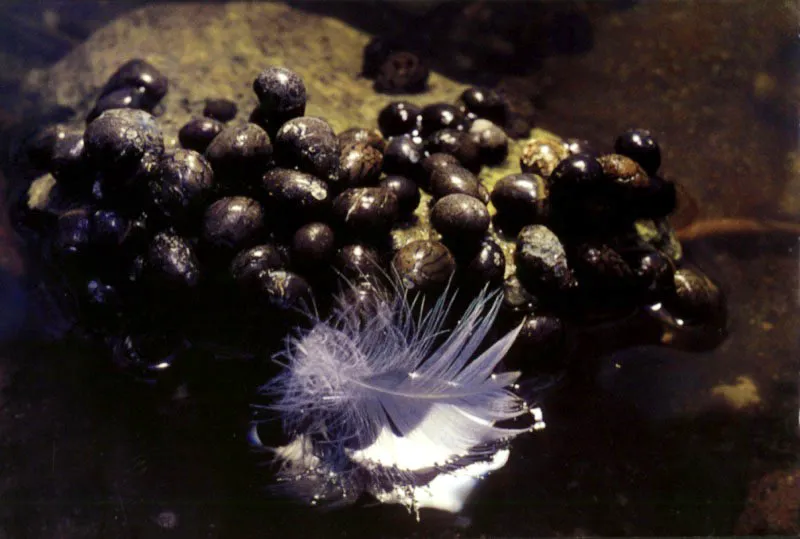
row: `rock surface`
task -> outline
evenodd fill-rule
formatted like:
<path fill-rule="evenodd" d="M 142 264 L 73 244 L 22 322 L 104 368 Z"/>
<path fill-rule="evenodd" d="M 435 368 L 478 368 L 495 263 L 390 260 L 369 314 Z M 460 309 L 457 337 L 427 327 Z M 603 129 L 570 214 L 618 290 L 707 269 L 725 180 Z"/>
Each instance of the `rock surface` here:
<path fill-rule="evenodd" d="M 391 101 L 406 100 L 422 105 L 437 102 L 454 102 L 467 86 L 435 73 L 431 74 L 428 92 L 417 95 L 382 95 L 373 90 L 371 81 L 359 76 L 362 50 L 370 36 L 331 17 L 301 11 L 282 4 L 248 4 L 244 10 L 241 4 L 174 4 L 138 9 L 102 28 L 49 70 L 32 71 L 27 81 L 27 90 L 42 94 L 43 101 L 77 109 L 77 115 L 71 122 L 79 127 L 107 79 L 127 58 L 142 58 L 153 64 L 169 78 L 170 90 L 161 103 L 164 109 L 158 120 L 168 148 L 178 146 L 177 132 L 190 118 L 201 116 L 206 98 L 213 95 L 236 102 L 242 116 L 246 116 L 259 103 L 252 89 L 253 80 L 263 68 L 274 65 L 290 67 L 304 79 L 308 96 L 306 115 L 324 117 L 337 133 L 352 127 L 376 128 L 378 112 Z M 396 248 L 414 240 L 428 239 L 432 232 L 426 209 L 430 196 L 424 193 L 414 223 L 393 233 Z M 499 167 L 485 168 L 480 177 L 489 192 L 497 180 L 519 170 L 519 160 L 524 141 L 511 141 L 508 158 Z M 509 261 L 513 259 L 513 238 L 497 238 Z M 553 137 L 548 132 L 534 128 L 532 138 Z M 512 262 L 506 268 L 507 276 L 515 270 Z"/>

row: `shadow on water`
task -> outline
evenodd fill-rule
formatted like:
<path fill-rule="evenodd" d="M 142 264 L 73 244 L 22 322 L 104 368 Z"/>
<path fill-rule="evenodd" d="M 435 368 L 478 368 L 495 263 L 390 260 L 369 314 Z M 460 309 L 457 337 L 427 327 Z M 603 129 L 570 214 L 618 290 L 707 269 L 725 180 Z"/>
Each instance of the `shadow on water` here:
<path fill-rule="evenodd" d="M 54 531 L 65 537 L 230 537 L 224 530 L 237 529 L 236 538 L 255 538 L 277 534 L 283 537 L 378 536 L 386 537 L 451 536 L 459 529 L 453 517 L 424 511 L 421 526 L 400 507 L 355 508 L 330 513 L 318 512 L 269 497 L 261 490 L 269 471 L 260 469 L 242 434 L 246 431 L 246 376 L 222 378 L 219 371 L 193 387 L 201 389 L 195 394 L 155 389 L 109 372 L 103 352 L 74 341 L 50 345 L 16 343 L 6 346 L 2 410 L 5 498 L 0 507 L 10 537 L 38 537 Z M 508 467 L 482 484 L 461 521 L 470 523 L 469 534 L 539 536 L 561 533 L 581 535 L 711 535 L 728 533 L 743 507 L 748 482 L 755 472 L 793 463 L 798 449 L 785 415 L 773 413 L 742 414 L 724 407 L 684 417 L 652 418 L 648 409 L 611 390 L 573 381 L 542 402 L 548 426 L 544 431 L 517 441 Z M 788 400 L 796 403 L 794 388 L 785 385 L 769 391 L 785 411 Z"/>

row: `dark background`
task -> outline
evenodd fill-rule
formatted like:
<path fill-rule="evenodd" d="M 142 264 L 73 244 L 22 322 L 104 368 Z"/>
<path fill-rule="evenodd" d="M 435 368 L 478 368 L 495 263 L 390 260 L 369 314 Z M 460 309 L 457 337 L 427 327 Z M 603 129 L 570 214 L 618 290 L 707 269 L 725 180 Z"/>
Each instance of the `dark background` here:
<path fill-rule="evenodd" d="M 425 513 L 419 525 L 398 506 L 320 513 L 265 496 L 258 487 L 261 476 L 243 441 L 244 425 L 236 397 L 244 394 L 240 379 L 221 379 L 202 396 L 180 400 L 109 373 L 102 352 L 78 341 L 54 340 L 37 322 L 22 283 L 26 275 L 17 237 L 3 224 L 0 233 L 0 538 L 51 537 L 479 536 L 796 534 L 800 532 L 797 403 L 798 314 L 797 234 L 791 233 L 800 213 L 797 146 L 797 14 L 784 2 L 498 2 L 440 3 L 426 10 L 372 3 L 298 3 L 297 8 L 335 16 L 371 34 L 405 34 L 430 56 L 433 69 L 462 82 L 495 84 L 514 96 L 515 106 L 548 130 L 609 146 L 616 133 L 634 124 L 656 130 L 664 150 L 665 172 L 685 186 L 699 208 L 698 220 L 734 218 L 746 223 L 780 222 L 784 226 L 768 232 L 711 233 L 686 245 L 689 259 L 721 282 L 729 301 L 730 337 L 713 351 L 692 353 L 642 346 L 598 358 L 584 376 L 570 381 L 544 401 L 548 429 L 514 443 L 510 464 L 481 485 L 466 513 L 472 526 L 460 529 L 449 516 Z M 53 111 L 52 105 L 19 91 L 27 72 L 54 64 L 100 26 L 144 3 L 88 2 L 3 3 L 0 12 L 0 122 L 5 148 Z M 754 383 L 758 396 L 738 407 L 713 388 L 742 385 L 741 376 Z"/>

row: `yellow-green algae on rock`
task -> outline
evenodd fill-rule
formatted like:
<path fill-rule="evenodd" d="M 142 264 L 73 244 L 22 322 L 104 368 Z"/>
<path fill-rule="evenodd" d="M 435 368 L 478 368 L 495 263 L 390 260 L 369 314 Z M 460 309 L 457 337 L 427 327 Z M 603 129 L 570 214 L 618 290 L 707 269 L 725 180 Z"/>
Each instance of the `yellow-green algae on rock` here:
<path fill-rule="evenodd" d="M 453 102 L 467 86 L 432 72 L 429 81 L 429 90 L 419 95 L 389 96 L 373 91 L 372 81 L 359 76 L 363 48 L 372 37 L 335 19 L 274 3 L 233 3 L 224 5 L 196 3 L 150 6 L 133 11 L 102 28 L 49 70 L 33 72 L 27 82 L 29 88 L 42 94 L 46 101 L 76 108 L 79 112 L 74 122 L 80 126 L 99 90 L 120 64 L 131 58 L 145 58 L 169 77 L 170 89 L 163 101 L 165 111 L 159 118 L 168 147 L 177 145 L 177 131 L 191 116 L 200 116 L 206 97 L 223 97 L 235 101 L 239 107 L 239 119 L 245 119 L 257 103 L 252 87 L 253 78 L 266 66 L 279 65 L 290 67 L 304 79 L 308 95 L 307 115 L 325 117 L 337 132 L 354 126 L 375 127 L 378 112 L 391 101 L 402 99 L 422 105 L 440 101 Z M 414 225 L 395 231 L 394 240 L 398 247 L 410 241 L 435 236 L 428 220 L 429 195 L 424 194 Z M 484 169 L 480 176 L 489 192 L 499 178 L 519 171 L 519 158 L 524 141 L 512 141 L 508 158 L 502 166 Z M 513 271 L 513 243 L 498 237 L 508 260 L 507 274 Z M 533 137 L 554 137 L 544 130 L 533 129 Z"/>

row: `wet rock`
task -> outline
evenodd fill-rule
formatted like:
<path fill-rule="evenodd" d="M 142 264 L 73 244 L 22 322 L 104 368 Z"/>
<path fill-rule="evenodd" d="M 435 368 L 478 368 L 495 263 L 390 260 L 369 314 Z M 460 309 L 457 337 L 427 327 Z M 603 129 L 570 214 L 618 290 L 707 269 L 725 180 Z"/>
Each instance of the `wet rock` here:
<path fill-rule="evenodd" d="M 235 252 L 259 243 L 264 234 L 264 213 L 260 204 L 256 201 L 247 197 L 225 197 L 215 202 L 206 210 L 203 221 L 202 236 L 204 241 L 215 249 Z"/>
<path fill-rule="evenodd" d="M 84 140 L 86 155 L 90 163 L 109 178 L 113 178 L 110 183 L 119 184 L 136 172 L 142 160 L 148 154 L 157 157 L 163 153 L 164 148 L 163 135 L 154 118 L 146 112 L 132 109 L 112 109 L 103 113 L 88 125 L 84 134 Z"/>
<path fill-rule="evenodd" d="M 234 119 L 238 111 L 236 103 L 230 100 L 222 98 L 211 98 L 206 100 L 205 106 L 203 110 L 203 116 L 225 123 Z"/>
<path fill-rule="evenodd" d="M 380 131 L 373 129 L 359 128 L 351 128 L 341 132 L 337 136 L 340 148 L 350 144 L 361 143 L 366 144 L 377 150 L 382 154 L 385 150 L 386 142 Z"/>
<path fill-rule="evenodd" d="M 541 225 L 529 225 L 522 229 L 517 238 L 515 257 L 517 268 L 517 275 L 525 287 L 533 293 L 554 294 L 568 289 L 573 286 L 574 280 L 568 264 L 565 250 L 557 236 L 547 228 Z"/>
<path fill-rule="evenodd" d="M 199 284 L 200 278 L 200 267 L 194 249 L 187 240 L 178 236 L 164 232 L 156 235 L 150 245 L 147 252 L 145 273 L 148 282 L 157 286 L 182 289 L 193 288 Z"/>
<path fill-rule="evenodd" d="M 388 233 L 399 214 L 397 198 L 393 192 L 379 187 L 366 187 L 360 188 L 347 189 L 334 199 L 332 213 L 338 225 L 349 234 L 360 237 L 369 236 L 378 236 Z"/>
<path fill-rule="evenodd" d="M 211 165 L 218 183 L 223 187 L 227 187 L 235 193 L 242 194 L 251 190 L 270 165 L 273 153 L 273 148 L 269 135 L 260 127 L 251 123 L 242 123 L 225 127 L 209 144 L 204 155 Z"/>
<path fill-rule="evenodd" d="M 328 185 L 324 181 L 310 174 L 290 169 L 276 168 L 266 173 L 262 180 L 262 188 L 266 195 L 266 203 L 270 210 L 293 222 L 301 221 L 306 222 L 322 217 L 328 212 L 331 203 Z"/>
<path fill-rule="evenodd" d="M 328 224 L 316 222 L 304 225 L 296 231 L 292 239 L 291 250 L 291 259 L 293 267 L 314 273 L 318 273 L 327 269 L 335 253 L 335 236 L 334 231 Z"/>
<path fill-rule="evenodd" d="M 375 90 L 379 92 L 392 94 L 397 93 L 417 93 L 425 90 L 430 72 L 426 62 L 420 59 L 416 54 L 405 51 L 391 53 L 382 64 L 377 75 L 374 86 Z"/>
<path fill-rule="evenodd" d="M 465 168 L 458 165 L 451 165 L 446 167 L 442 167 L 436 170 L 431 174 L 430 183 L 430 191 L 435 198 L 440 198 L 452 194 L 465 194 L 480 199 L 479 183 L 477 177 L 471 172 Z"/>
<path fill-rule="evenodd" d="M 166 95 L 169 86 L 167 78 L 153 65 L 142 59 L 133 59 L 123 64 L 111 76 L 101 91 L 101 97 L 113 91 L 124 88 L 133 88 L 140 89 L 150 102 L 157 103 Z"/>
<path fill-rule="evenodd" d="M 475 140 L 468 132 L 451 129 L 442 129 L 431 134 L 425 141 L 425 149 L 429 154 L 444 153 L 453 155 L 459 162 L 463 166 L 474 173 L 480 172 L 481 162 L 480 148 Z"/>
<path fill-rule="evenodd" d="M 384 137 L 390 137 L 410 133 L 419 129 L 421 118 L 420 119 L 421 108 L 414 104 L 406 101 L 395 101 L 385 106 L 378 114 L 378 125 Z"/>
<path fill-rule="evenodd" d="M 484 238 L 476 248 L 468 249 L 463 253 L 455 251 L 460 275 L 459 281 L 462 286 L 470 290 L 479 290 L 485 287 L 494 288 L 502 285 L 505 272 L 505 256 L 501 247 L 494 240 Z"/>
<path fill-rule="evenodd" d="M 339 161 L 337 186 L 343 189 L 354 187 L 362 187 L 376 184 L 381 173 L 383 158 L 381 152 L 364 143 L 351 143 L 341 147 Z"/>
<path fill-rule="evenodd" d="M 298 117 L 285 122 L 276 135 L 275 142 L 276 157 L 279 163 L 288 167 L 297 167 L 303 171 L 329 181 L 336 181 L 338 177 L 339 149 L 338 142 L 334 133 L 329 124 L 325 120 L 315 117 Z"/>
<path fill-rule="evenodd" d="M 489 212 L 484 204 L 476 198 L 465 194 L 450 194 L 439 199 L 432 208 L 430 218 L 435 229 L 444 237 L 447 242 L 460 247 L 477 242 L 483 237 L 488 229 L 490 222 Z"/>
<path fill-rule="evenodd" d="M 506 159 L 509 149 L 509 141 L 507 136 L 503 130 L 498 126 L 484 119 L 478 119 L 472 123 L 469 132 L 473 141 L 477 144 L 481 163 L 486 165 L 493 166 L 501 164 Z"/>
<path fill-rule="evenodd" d="M 465 90 L 461 95 L 458 102 L 463 108 L 465 112 L 469 112 L 500 126 L 504 125 L 508 122 L 509 108 L 507 100 L 495 90 L 488 88 L 476 87 L 472 87 Z"/>
<path fill-rule="evenodd" d="M 379 186 L 390 191 L 395 194 L 398 204 L 399 216 L 402 218 L 407 218 L 411 216 L 420 204 L 421 199 L 420 190 L 415 182 L 403 176 L 395 175 L 388 175 L 380 182 Z"/>
<path fill-rule="evenodd" d="M 405 245 L 396 252 L 392 261 L 392 266 L 401 280 L 403 286 L 411 291 L 428 292 L 437 292 L 443 290 L 456 270 L 456 265 L 454 257 L 444 244 L 436 241 L 426 240 L 417 240 Z"/>
<path fill-rule="evenodd" d="M 418 178 L 421 174 L 421 162 L 424 157 L 423 148 L 421 142 L 407 134 L 393 137 L 389 141 L 384 152 L 383 171 L 387 174 L 396 174 L 405 176 L 411 178 Z"/>
<path fill-rule="evenodd" d="M 256 299 L 278 309 L 285 310 L 296 308 L 305 308 L 311 306 L 311 287 L 303 277 L 287 270 L 277 269 L 259 273 L 257 277 L 258 296 Z"/>
<path fill-rule="evenodd" d="M 675 293 L 665 298 L 664 305 L 668 312 L 676 321 L 681 320 L 677 325 L 688 324 L 712 324 L 725 317 L 725 309 L 722 291 L 713 281 L 700 272 L 691 268 L 681 268 L 674 272 L 674 285 Z"/>
<path fill-rule="evenodd" d="M 569 155 L 564 147 L 562 141 L 558 139 L 546 139 L 536 138 L 527 142 L 523 148 L 520 160 L 520 164 L 522 171 L 539 175 L 548 179 L 550 175 L 559 163 Z"/>
<path fill-rule="evenodd" d="M 346 279 L 353 280 L 358 280 L 383 272 L 380 255 L 377 250 L 372 247 L 361 244 L 350 244 L 342 247 L 336 253 L 333 264 L 335 269 Z"/>
<path fill-rule="evenodd" d="M 151 180 L 148 185 L 152 204 L 163 216 L 177 226 L 189 226 L 191 233 L 196 231 L 195 225 L 199 220 L 214 186 L 213 172 L 210 165 L 202 155 L 192 150 L 179 149 L 162 157 L 157 177 Z"/>
<path fill-rule="evenodd" d="M 224 129 L 224 125 L 220 122 L 211 118 L 194 118 L 184 125 L 180 130 L 178 135 L 180 143 L 184 148 L 193 150 L 203 154 L 215 137 Z"/>
<path fill-rule="evenodd" d="M 261 110 L 265 116 L 266 120 L 275 130 L 289 120 L 303 116 L 305 112 L 307 93 L 303 79 L 294 71 L 288 68 L 274 66 L 263 70 L 253 82 L 253 88 L 259 100 Z"/>
<path fill-rule="evenodd" d="M 513 174 L 500 179 L 495 185 L 491 195 L 491 200 L 499 215 L 506 219 L 519 224 L 531 224 L 544 222 L 548 214 L 548 192 L 544 178 L 533 173 L 529 174 Z"/>
<path fill-rule="evenodd" d="M 231 277 L 243 291 L 252 290 L 256 282 L 256 278 L 259 273 L 274 269 L 285 269 L 285 261 L 276 247 L 271 244 L 263 244 L 252 247 L 237 254 L 232 261 L 229 270 Z"/>

